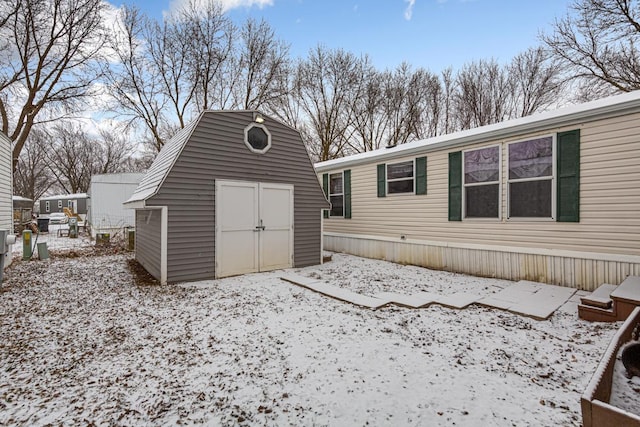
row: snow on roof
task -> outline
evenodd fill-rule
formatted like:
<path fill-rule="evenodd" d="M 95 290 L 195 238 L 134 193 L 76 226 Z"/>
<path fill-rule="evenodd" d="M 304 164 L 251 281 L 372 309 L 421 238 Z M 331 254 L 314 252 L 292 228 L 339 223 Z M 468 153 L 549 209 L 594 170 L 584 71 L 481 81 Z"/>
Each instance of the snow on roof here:
<path fill-rule="evenodd" d="M 20 201 L 31 202 L 34 200 L 27 198 L 21 196 L 13 195 L 12 198 L 13 201 Z"/>
<path fill-rule="evenodd" d="M 132 195 L 124 204 L 143 201 L 156 194 L 184 147 L 197 123 L 201 120 L 202 113 L 198 118 L 190 123 L 178 132 L 164 145 Z"/>
<path fill-rule="evenodd" d="M 79 199 L 88 198 L 88 197 L 87 193 L 73 193 L 75 194 L 54 195 L 40 198 L 40 200 L 62 200 L 75 199 Z"/>
<path fill-rule="evenodd" d="M 637 111 L 640 107 L 640 91 L 631 92 L 581 104 L 510 120 L 494 124 L 411 142 L 387 148 L 386 147 L 337 159 L 316 163 L 314 168 L 319 172 L 364 163 L 382 158 L 407 156 L 417 152 L 432 151 L 438 149 L 451 148 L 467 144 L 472 144 L 498 138 L 503 138 L 517 133 L 532 132 L 573 122 L 623 112 L 627 110 Z"/>

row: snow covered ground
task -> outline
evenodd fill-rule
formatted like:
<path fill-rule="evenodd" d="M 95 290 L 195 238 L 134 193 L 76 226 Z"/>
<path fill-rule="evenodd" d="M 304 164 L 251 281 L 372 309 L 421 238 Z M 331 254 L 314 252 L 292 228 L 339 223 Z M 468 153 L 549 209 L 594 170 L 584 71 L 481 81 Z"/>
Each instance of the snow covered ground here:
<path fill-rule="evenodd" d="M 335 300 L 280 280 L 281 271 L 181 285 L 156 286 L 136 279 L 129 266 L 130 255 L 55 258 L 45 261 L 18 262 L 7 272 L 0 293 L 0 425 L 90 424 L 165 425 L 203 423 L 215 425 L 391 425 L 581 425 L 579 398 L 619 324 L 590 323 L 578 320 L 575 302 L 569 302 L 546 321 L 538 321 L 503 311 L 474 305 L 460 311 L 435 305 L 424 309 L 390 307 L 372 311 Z M 446 294 L 462 291 L 489 296 L 511 283 L 506 281 L 471 277 L 337 254 L 332 261 L 320 266 L 291 270 L 303 276 L 313 277 L 369 295 L 387 291 L 412 293 L 422 291 Z"/>

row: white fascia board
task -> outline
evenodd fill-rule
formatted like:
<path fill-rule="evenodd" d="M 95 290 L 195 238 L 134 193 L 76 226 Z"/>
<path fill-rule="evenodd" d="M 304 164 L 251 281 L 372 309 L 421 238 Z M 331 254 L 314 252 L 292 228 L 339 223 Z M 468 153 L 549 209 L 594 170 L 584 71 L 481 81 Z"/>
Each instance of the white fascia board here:
<path fill-rule="evenodd" d="M 635 91 L 599 100 L 524 117 L 503 122 L 439 136 L 424 140 L 420 140 L 398 145 L 391 148 L 383 148 L 342 158 L 316 163 L 314 166 L 317 173 L 338 169 L 383 159 L 389 159 L 431 152 L 436 150 L 457 148 L 462 146 L 496 140 L 526 133 L 534 133 L 540 131 L 546 131 L 554 128 L 626 114 L 640 112 L 640 91 Z"/>
<path fill-rule="evenodd" d="M 123 207 L 126 209 L 145 209 L 146 207 L 146 200 L 141 200 L 137 201 L 128 201 L 123 203 Z"/>

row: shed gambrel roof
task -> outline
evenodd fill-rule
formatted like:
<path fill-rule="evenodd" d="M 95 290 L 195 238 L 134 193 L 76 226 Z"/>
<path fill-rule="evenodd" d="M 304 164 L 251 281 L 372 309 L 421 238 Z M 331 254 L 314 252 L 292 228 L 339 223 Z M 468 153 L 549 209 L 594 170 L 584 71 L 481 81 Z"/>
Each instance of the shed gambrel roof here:
<path fill-rule="evenodd" d="M 174 135 L 163 147 L 142 179 L 135 191 L 129 199 L 123 205 L 132 205 L 143 202 L 157 193 L 162 184 L 178 157 L 182 151 L 192 132 L 202 117 L 202 113 L 194 120 Z"/>
<path fill-rule="evenodd" d="M 444 149 L 451 149 L 471 144 L 475 144 L 518 135 L 518 134 L 542 131 L 552 128 L 629 113 L 640 111 L 640 90 L 594 101 L 493 124 L 422 140 L 415 141 L 388 148 L 384 147 L 379 149 L 314 164 L 316 172 L 323 172 L 376 161 L 385 161 L 395 158 Z"/>

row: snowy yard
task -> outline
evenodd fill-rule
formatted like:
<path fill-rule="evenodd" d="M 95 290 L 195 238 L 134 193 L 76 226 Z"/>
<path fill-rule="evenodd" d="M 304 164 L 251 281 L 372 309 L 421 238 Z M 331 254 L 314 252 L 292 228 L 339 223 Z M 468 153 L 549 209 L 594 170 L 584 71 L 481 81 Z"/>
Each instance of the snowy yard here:
<path fill-rule="evenodd" d="M 589 323 L 578 320 L 575 302 L 568 303 L 547 321 L 539 321 L 498 310 L 474 305 L 460 311 L 435 305 L 424 309 L 389 307 L 374 311 L 340 302 L 280 280 L 281 271 L 185 285 L 154 286 L 134 275 L 128 254 L 65 258 L 55 257 L 47 261 L 17 262 L 6 274 L 0 292 L 0 424 L 32 425 L 65 424 L 171 425 L 185 423 L 260 425 L 580 425 L 581 419 L 579 399 L 618 324 Z M 488 296 L 507 286 L 510 282 L 470 277 L 336 254 L 323 266 L 292 270 L 300 275 L 314 277 L 370 295 L 385 291 L 405 292 L 426 291 L 445 294 L 462 290 Z"/>

